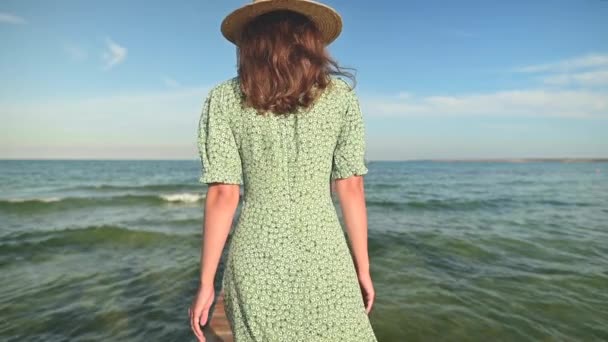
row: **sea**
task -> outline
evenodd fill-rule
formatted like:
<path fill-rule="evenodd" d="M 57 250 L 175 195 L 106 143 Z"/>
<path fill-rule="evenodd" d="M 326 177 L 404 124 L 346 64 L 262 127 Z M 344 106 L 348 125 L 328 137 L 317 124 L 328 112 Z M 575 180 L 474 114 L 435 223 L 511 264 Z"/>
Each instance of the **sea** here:
<path fill-rule="evenodd" d="M 369 234 L 369 253 L 376 300 L 369 316 L 379 341 L 608 341 L 608 162 L 519 161 L 428 161 L 369 161 L 365 184 Z M 198 288 L 205 186 L 198 183 L 201 162 L 194 160 L 0 160 L 0 341 L 196 341 L 189 327 L 188 308 Z M 336 197 L 335 206 L 343 223 Z M 223 260 L 217 277 L 223 272 Z"/>

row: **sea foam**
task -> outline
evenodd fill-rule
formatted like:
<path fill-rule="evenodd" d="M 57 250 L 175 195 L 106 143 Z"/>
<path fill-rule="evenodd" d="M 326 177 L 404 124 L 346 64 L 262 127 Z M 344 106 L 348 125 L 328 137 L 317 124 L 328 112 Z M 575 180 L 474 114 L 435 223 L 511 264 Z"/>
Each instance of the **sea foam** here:
<path fill-rule="evenodd" d="M 178 194 L 173 194 L 159 195 L 159 197 L 166 201 L 173 202 L 183 202 L 190 203 L 197 202 L 203 199 L 204 195 L 200 194 L 190 193 L 176 193 Z"/>

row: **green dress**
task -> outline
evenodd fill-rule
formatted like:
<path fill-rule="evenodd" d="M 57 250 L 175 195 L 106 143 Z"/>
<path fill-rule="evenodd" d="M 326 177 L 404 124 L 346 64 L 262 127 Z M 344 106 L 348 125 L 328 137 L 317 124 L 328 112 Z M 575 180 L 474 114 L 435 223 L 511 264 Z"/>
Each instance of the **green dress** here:
<path fill-rule="evenodd" d="M 368 173 L 365 156 L 364 123 L 356 94 L 344 80 L 332 76 L 332 81 L 312 106 L 286 117 L 277 115 L 261 116 L 254 109 L 241 107 L 242 94 L 237 77 L 222 82 L 211 89 L 205 101 L 198 129 L 198 146 L 202 164 L 201 183 L 219 182 L 243 185 L 242 206 L 229 245 L 222 282 L 226 314 L 236 342 L 267 341 L 335 341 L 356 342 L 377 341 L 365 308 L 354 265 L 331 195 L 330 180 Z"/>

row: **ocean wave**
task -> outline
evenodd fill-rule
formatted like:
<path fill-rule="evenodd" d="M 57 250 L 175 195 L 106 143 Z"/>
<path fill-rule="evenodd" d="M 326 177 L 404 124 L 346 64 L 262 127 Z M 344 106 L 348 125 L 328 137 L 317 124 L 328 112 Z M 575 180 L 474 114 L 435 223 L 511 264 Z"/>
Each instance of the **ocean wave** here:
<path fill-rule="evenodd" d="M 180 202 L 191 203 L 200 201 L 204 199 L 204 195 L 200 194 L 188 193 L 176 193 L 178 194 L 159 195 L 159 198 L 160 197 L 166 201 L 171 202 Z"/>
<path fill-rule="evenodd" d="M 392 209 L 437 210 L 471 210 L 478 209 L 499 208 L 506 205 L 510 205 L 514 202 L 512 198 L 493 198 L 491 199 L 473 199 L 469 200 L 465 199 L 435 199 L 423 200 L 403 201 L 381 200 L 367 200 L 366 202 L 368 206 L 378 207 Z"/>
<path fill-rule="evenodd" d="M 5 202 L 14 203 L 35 202 L 47 203 L 56 202 L 57 202 L 63 199 L 60 197 L 50 197 L 46 198 L 35 198 L 31 199 L 25 198 L 15 198 L 4 200 Z M 1 204 L 4 201 L 0 201 Z"/>
<path fill-rule="evenodd" d="M 155 184 L 133 185 L 123 185 L 107 184 L 85 185 L 81 185 L 59 189 L 62 191 L 81 190 L 98 191 L 169 191 L 180 191 L 192 189 L 199 187 L 198 185 L 190 183 L 175 183 L 171 184 Z"/>
<path fill-rule="evenodd" d="M 131 228 L 115 225 L 102 225 L 98 226 L 88 226 L 80 228 L 68 228 L 52 230 L 33 231 L 17 233 L 3 237 L 0 247 L 0 256 L 4 257 L 17 256 L 21 258 L 30 258 L 33 254 L 59 250 L 74 249 L 80 251 L 84 248 L 88 248 L 107 245 L 113 248 L 127 247 L 132 248 L 140 248 L 169 243 L 178 240 L 197 240 L 189 235 L 129 229 Z"/>
<path fill-rule="evenodd" d="M 500 208 L 517 206 L 518 207 L 535 207 L 539 206 L 548 207 L 591 207 L 596 204 L 592 203 L 572 200 L 562 200 L 535 198 L 493 197 L 495 198 L 461 199 L 455 198 L 437 199 L 393 200 L 389 199 L 385 200 L 381 199 L 368 199 L 366 202 L 368 206 L 373 207 L 389 209 L 431 210 L 463 210 L 500 209 Z"/>
<path fill-rule="evenodd" d="M 114 206 L 135 205 L 139 204 L 146 205 L 159 205 L 171 203 L 195 203 L 201 201 L 205 198 L 205 194 L 191 193 L 181 193 L 150 195 L 127 194 L 114 196 L 73 197 L 26 198 L 16 198 L 0 200 L 0 211 L 21 212 L 33 212 L 43 210 L 68 209 L 95 206 Z"/>

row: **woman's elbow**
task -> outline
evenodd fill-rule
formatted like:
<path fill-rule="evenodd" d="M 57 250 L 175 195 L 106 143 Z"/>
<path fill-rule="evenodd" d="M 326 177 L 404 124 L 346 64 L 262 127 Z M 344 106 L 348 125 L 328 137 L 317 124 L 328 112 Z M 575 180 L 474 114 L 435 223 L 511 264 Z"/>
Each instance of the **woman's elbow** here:
<path fill-rule="evenodd" d="M 214 203 L 221 205 L 231 205 L 239 202 L 240 194 L 240 187 L 238 184 L 218 183 L 210 183 L 207 190 L 206 201 L 211 201 Z"/>
<path fill-rule="evenodd" d="M 353 195 L 356 194 L 362 194 L 364 191 L 364 183 L 363 176 L 359 175 L 354 175 L 346 178 L 336 179 L 335 182 L 336 191 L 340 193 L 345 193 Z"/>

